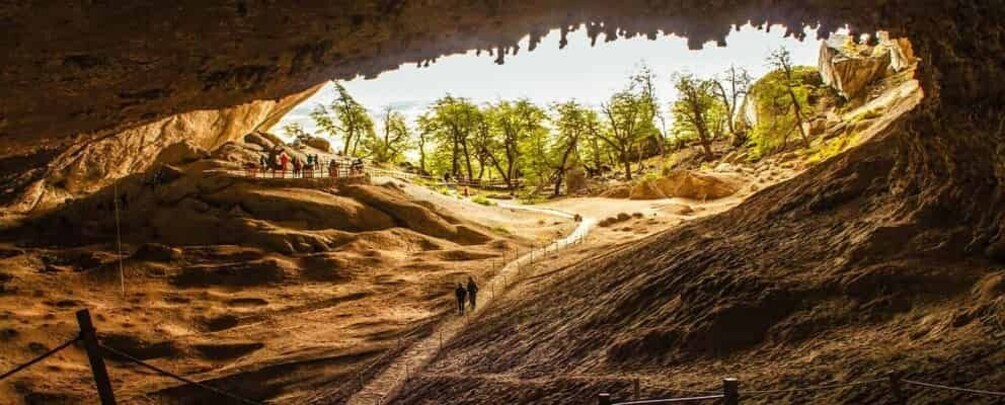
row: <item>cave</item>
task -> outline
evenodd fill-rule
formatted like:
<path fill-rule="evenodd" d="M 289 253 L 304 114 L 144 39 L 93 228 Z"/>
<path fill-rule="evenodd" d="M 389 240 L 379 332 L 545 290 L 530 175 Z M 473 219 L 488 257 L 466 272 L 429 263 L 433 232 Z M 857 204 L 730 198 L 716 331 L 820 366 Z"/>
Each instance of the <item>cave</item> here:
<path fill-rule="evenodd" d="M 650 373 L 694 359 L 731 352 L 768 338 L 770 327 L 806 314 L 805 334 L 817 333 L 816 323 L 858 323 L 880 327 L 893 315 L 935 305 L 950 329 L 970 326 L 987 331 L 973 340 L 955 335 L 919 344 L 914 350 L 932 352 L 930 361 L 920 354 L 893 370 L 998 390 L 1005 385 L 1002 319 L 1005 315 L 1005 192 L 1005 86 L 999 78 L 1005 57 L 1000 21 L 1005 17 L 1005 3 L 964 0 L 925 2 L 903 0 L 819 1 L 631 1 L 621 2 L 545 0 L 518 3 L 467 1 L 413 2 L 304 1 L 294 5 L 252 0 L 117 4 L 87 1 L 24 2 L 0 6 L 6 52 L 0 84 L 0 185 L 4 224 L 101 190 L 131 172 L 145 170 L 152 159 L 186 132 L 178 131 L 168 140 L 156 136 L 186 125 L 220 125 L 211 138 L 193 140 L 209 148 L 273 122 L 327 80 L 376 75 L 405 63 L 422 63 L 473 49 L 490 50 L 502 64 L 521 38 L 530 34 L 531 52 L 546 32 L 584 24 L 591 36 L 612 40 L 622 37 L 680 34 L 696 49 L 707 42 L 722 42 L 733 25 L 786 25 L 796 37 L 809 25 L 824 34 L 848 24 L 854 34 L 887 30 L 892 36 L 909 37 L 921 62 L 917 75 L 926 96 L 920 106 L 895 122 L 879 139 L 805 172 L 793 180 L 765 190 L 732 211 L 646 241 L 625 252 L 584 262 L 580 268 L 623 273 L 617 280 L 572 279 L 601 291 L 627 286 L 632 293 L 606 293 L 594 298 L 610 303 L 571 332 L 595 328 L 611 338 L 595 351 L 610 361 L 599 367 L 620 371 L 643 370 Z M 564 402 L 610 386 L 571 379 L 550 380 L 524 392 L 461 377 L 431 377 L 410 383 L 402 394 L 401 403 L 422 403 L 437 391 L 459 396 L 458 404 L 486 401 L 467 390 L 519 403 Z M 631 312 L 643 306 L 670 320 L 680 304 L 660 295 L 660 287 L 688 294 L 695 311 L 710 315 L 687 336 L 663 323 Z M 845 299 L 861 300 L 860 312 L 841 319 L 819 319 L 803 303 Z M 550 298 L 550 308 L 514 302 L 512 312 L 552 315 L 587 297 L 569 291 Z M 853 389 L 819 399 L 836 403 L 894 403 L 890 394 Z M 780 386 L 796 385 L 800 369 L 742 371 L 743 377 Z M 892 354 L 861 363 L 846 359 L 830 359 L 850 375 L 877 378 L 892 370 L 862 369 L 900 356 Z M 991 400 L 912 390 L 912 404 Z M 718 339 L 729 320 L 750 320 L 751 336 Z M 713 282 L 736 296 L 704 296 L 682 277 Z M 512 366 L 531 378 L 555 371 L 514 355 Z M 544 323 L 534 329 L 557 347 L 568 335 Z M 543 357 L 560 363 L 577 359 L 576 348 L 564 348 Z M 483 330 L 506 334 L 502 319 L 490 318 L 479 324 Z M 639 337 L 621 331 L 633 319 L 645 325 L 647 335 Z M 686 348 L 673 354 L 657 343 L 668 338 Z M 900 320 L 903 327 L 919 333 L 933 325 Z M 754 239 L 775 241 L 770 249 L 743 244 Z M 485 353 L 506 357 L 505 347 L 492 346 Z M 752 365 L 770 369 L 771 361 L 754 361 Z M 227 120 L 237 114 L 246 120 L 238 125 Z M 733 370 L 719 364 L 714 371 Z M 278 392 L 260 392 L 273 399 Z"/>

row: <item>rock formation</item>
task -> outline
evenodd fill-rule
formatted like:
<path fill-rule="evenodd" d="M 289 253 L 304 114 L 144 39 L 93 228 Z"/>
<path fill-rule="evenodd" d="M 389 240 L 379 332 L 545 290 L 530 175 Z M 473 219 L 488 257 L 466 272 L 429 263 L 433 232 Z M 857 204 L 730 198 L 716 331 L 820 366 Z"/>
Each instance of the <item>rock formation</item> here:
<path fill-rule="evenodd" d="M 0 84 L 0 176 L 45 178 L 46 172 L 31 176 L 25 163 L 53 160 L 67 152 L 79 134 L 114 134 L 196 110 L 216 110 L 296 94 L 328 79 L 377 74 L 406 62 L 422 62 L 471 49 L 491 49 L 499 62 L 517 50 L 515 43 L 529 33 L 532 49 L 549 28 L 567 30 L 584 22 L 592 39 L 678 33 L 695 48 L 712 39 L 722 43 L 734 23 L 783 23 L 797 36 L 807 24 L 829 33 L 848 23 L 857 33 L 886 29 L 895 37 L 909 37 L 922 63 L 917 73 L 926 97 L 922 104 L 868 144 L 818 166 L 786 183 L 766 189 L 730 212 L 572 267 L 564 287 L 501 311 L 534 322 L 515 326 L 508 317 L 490 318 L 451 347 L 480 347 L 477 359 L 489 358 L 457 373 L 412 382 L 400 403 L 421 403 L 441 394 L 460 401 L 512 380 L 467 379 L 473 371 L 522 373 L 530 378 L 496 391 L 493 401 L 560 402 L 600 387 L 577 379 L 546 381 L 544 387 L 533 386 L 534 378 L 559 372 L 630 371 L 667 375 L 666 366 L 683 364 L 673 375 L 732 372 L 730 354 L 749 367 L 749 375 L 778 388 L 807 383 L 806 367 L 823 364 L 836 378 L 875 378 L 891 368 L 940 381 L 978 381 L 993 389 L 1002 385 L 1001 319 L 1005 316 L 999 273 L 1005 244 L 1005 145 L 1005 83 L 1000 79 L 1005 60 L 1002 38 L 1005 2 L 972 0 L 920 1 L 910 0 L 621 1 L 582 0 L 390 2 L 305 0 L 297 3 L 210 0 L 127 4 L 57 0 L 46 2 L 8 2 L 0 7 L 4 72 Z M 885 392 L 852 387 L 830 402 L 891 403 Z M 911 399 L 950 404 L 961 400 L 921 390 L 908 393 Z M 517 353 L 513 346 L 531 335 L 535 345 Z M 804 344 L 800 359 L 782 358 L 788 350 Z M 846 325 L 864 325 L 862 335 L 844 335 Z M 476 346 L 483 333 L 495 347 Z"/>
<path fill-rule="evenodd" d="M 7 206 L 0 214 L 16 214 L 50 207 L 68 198 L 78 197 L 98 190 L 127 175 L 144 172 L 155 163 L 176 163 L 185 159 L 193 160 L 208 150 L 213 150 L 252 131 L 271 127 L 287 112 L 315 92 L 320 85 L 303 92 L 274 101 L 269 100 L 255 101 L 219 110 L 201 110 L 178 114 L 146 124 L 115 132 L 83 135 L 74 140 L 51 159 L 28 163 L 10 169 L 21 171 L 16 178 L 6 180 Z"/>
<path fill-rule="evenodd" d="M 848 35 L 834 35 L 820 45 L 819 70 L 824 83 L 835 88 L 847 99 L 858 97 L 869 85 L 890 74 L 914 67 L 917 61 L 910 43 L 906 38 L 890 39 L 889 34 L 885 32 L 878 33 L 879 43 L 874 46 L 854 43 Z"/>
<path fill-rule="evenodd" d="M 719 174 L 701 173 L 684 170 L 679 170 L 669 173 L 666 177 L 650 180 L 645 179 L 633 185 L 628 198 L 638 200 L 658 199 L 675 197 L 698 200 L 710 200 L 722 198 L 735 194 L 740 188 L 743 182 L 733 176 Z"/>

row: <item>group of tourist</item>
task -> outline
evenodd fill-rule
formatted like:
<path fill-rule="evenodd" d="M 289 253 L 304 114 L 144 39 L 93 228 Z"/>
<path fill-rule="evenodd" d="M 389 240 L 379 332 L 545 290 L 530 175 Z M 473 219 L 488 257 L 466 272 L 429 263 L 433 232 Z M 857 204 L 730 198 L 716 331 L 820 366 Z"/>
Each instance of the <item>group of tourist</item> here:
<path fill-rule="evenodd" d="M 314 178 L 316 173 L 320 173 L 324 165 L 318 154 L 306 154 L 304 160 L 297 155 L 291 156 L 281 149 L 273 151 L 266 155 L 260 156 L 258 164 L 256 169 L 261 169 L 263 173 L 271 171 L 274 178 L 279 172 L 281 177 L 285 177 L 287 171 L 291 169 L 293 178 Z M 336 178 L 342 176 L 342 157 L 339 155 L 327 161 L 328 177 Z M 347 165 L 347 176 L 361 176 L 364 172 L 364 163 L 361 158 L 357 158 Z M 251 172 L 250 176 L 256 176 L 258 173 Z"/>

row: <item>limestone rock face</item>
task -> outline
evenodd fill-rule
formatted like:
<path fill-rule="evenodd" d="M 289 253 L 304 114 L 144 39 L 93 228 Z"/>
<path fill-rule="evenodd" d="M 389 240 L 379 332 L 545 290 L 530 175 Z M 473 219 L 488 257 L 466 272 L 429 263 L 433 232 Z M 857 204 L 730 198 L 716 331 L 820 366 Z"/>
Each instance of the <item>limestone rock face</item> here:
<path fill-rule="evenodd" d="M 879 36 L 879 44 L 875 46 L 853 43 L 848 35 L 834 35 L 820 45 L 819 70 L 824 83 L 836 89 L 846 98 L 856 98 L 869 85 L 891 73 L 914 67 L 917 61 L 910 43 L 906 38 L 890 39 L 888 34 L 881 32 Z"/>
<path fill-rule="evenodd" d="M 82 136 L 44 166 L 36 169 L 40 175 L 30 181 L 10 204 L 0 209 L 0 213 L 15 214 L 49 207 L 67 199 L 94 192 L 129 174 L 143 172 L 159 161 L 166 164 L 181 163 L 205 157 L 206 153 L 255 130 L 272 126 L 287 112 L 316 91 L 316 87 L 305 92 L 286 97 L 277 101 L 265 100 L 247 103 L 219 110 L 203 110 L 174 115 L 151 123 L 98 137 Z M 17 192 L 16 186 L 11 190 Z"/>

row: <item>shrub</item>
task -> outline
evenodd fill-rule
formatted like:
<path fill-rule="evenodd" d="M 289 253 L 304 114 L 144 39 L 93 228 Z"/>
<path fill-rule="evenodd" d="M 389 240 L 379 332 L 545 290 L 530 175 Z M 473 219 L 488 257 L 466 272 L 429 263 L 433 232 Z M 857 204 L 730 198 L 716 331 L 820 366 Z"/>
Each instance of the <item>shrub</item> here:
<path fill-rule="evenodd" d="M 493 206 L 497 204 L 489 199 L 486 196 L 478 194 L 471 198 L 471 201 L 478 204 L 486 206 Z"/>

